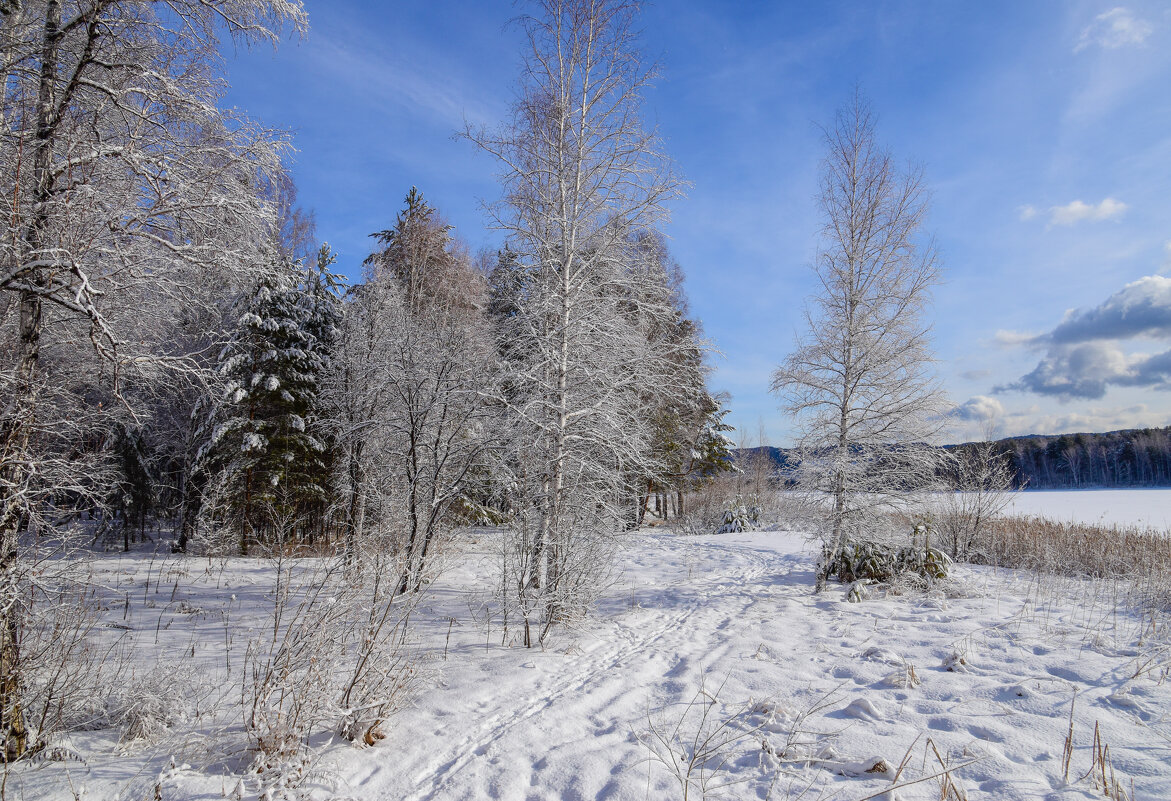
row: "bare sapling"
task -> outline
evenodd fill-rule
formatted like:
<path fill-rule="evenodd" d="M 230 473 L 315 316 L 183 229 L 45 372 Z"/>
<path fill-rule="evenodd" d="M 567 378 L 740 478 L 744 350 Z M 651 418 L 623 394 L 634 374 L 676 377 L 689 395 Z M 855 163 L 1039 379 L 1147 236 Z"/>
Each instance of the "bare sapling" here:
<path fill-rule="evenodd" d="M 985 440 L 949 453 L 943 457 L 942 471 L 949 477 L 950 492 L 944 492 L 935 528 L 939 536 L 939 544 L 958 562 L 983 555 L 975 552 L 995 520 L 1012 502 L 1014 495 L 1014 473 L 1008 454 L 998 449 L 990 432 L 986 432 Z"/>

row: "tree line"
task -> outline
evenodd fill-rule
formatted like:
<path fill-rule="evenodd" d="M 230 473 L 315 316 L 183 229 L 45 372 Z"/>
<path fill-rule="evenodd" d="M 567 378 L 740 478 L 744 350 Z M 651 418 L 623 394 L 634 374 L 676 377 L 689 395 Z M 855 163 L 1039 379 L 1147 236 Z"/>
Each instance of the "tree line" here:
<path fill-rule="evenodd" d="M 1171 427 L 1122 430 L 1102 433 L 1082 433 L 1009 437 L 988 442 L 973 442 L 943 446 L 943 450 L 962 461 L 988 451 L 1004 459 L 1010 474 L 1012 486 L 1017 489 L 1050 489 L 1171 486 Z M 749 460 L 759 455 L 767 459 L 779 476 L 788 476 L 798 465 L 801 456 L 797 450 L 766 446 L 733 450 L 734 462 Z M 938 467 L 941 478 L 956 484 L 954 461 L 941 460 Z"/>
<path fill-rule="evenodd" d="M 1014 487 L 1044 489 L 1112 487 L 1171 486 L 1171 427 L 1125 430 L 1103 433 L 1083 433 L 1005 438 L 995 442 L 996 450 L 1006 455 L 1012 470 Z M 975 447 L 972 443 L 950 446 L 952 451 L 964 451 Z"/>

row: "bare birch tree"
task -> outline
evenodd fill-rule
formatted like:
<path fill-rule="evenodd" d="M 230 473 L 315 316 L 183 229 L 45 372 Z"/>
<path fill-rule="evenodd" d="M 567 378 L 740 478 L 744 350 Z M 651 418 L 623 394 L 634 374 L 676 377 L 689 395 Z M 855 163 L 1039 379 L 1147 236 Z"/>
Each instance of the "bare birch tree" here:
<path fill-rule="evenodd" d="M 62 377 L 48 370 L 42 357 L 49 344 L 92 349 L 115 376 L 192 365 L 168 347 L 165 334 L 204 285 L 233 282 L 273 213 L 258 197 L 257 186 L 280 169 L 282 139 L 216 106 L 224 88 L 217 75 L 219 35 L 225 33 L 247 42 L 276 42 L 283 27 L 304 28 L 306 16 L 299 0 L 174 0 L 154 3 L 125 0 L 30 0 L 0 5 L 4 45 L 4 111 L 0 126 L 0 213 L 5 229 L 0 240 L 0 294 L 8 311 L 3 382 L 11 387 L 0 413 L 0 707 L 4 760 L 16 759 L 30 746 L 20 710 L 19 625 L 24 593 L 19 584 L 19 530 L 42 512 L 57 488 L 47 485 L 35 434 L 53 419 L 53 406 L 42 402 L 61 390 Z"/>
<path fill-rule="evenodd" d="M 498 131 L 466 130 L 467 137 L 500 161 L 505 198 L 492 208 L 497 225 L 508 233 L 518 279 L 501 335 L 508 341 L 507 390 L 499 398 L 515 422 L 513 467 L 520 497 L 515 532 L 520 542 L 511 580 L 524 620 L 526 645 L 535 642 L 530 627 L 534 614 L 542 638 L 552 623 L 582 606 L 608 567 L 605 543 L 621 526 L 624 476 L 652 473 L 631 468 L 648 454 L 649 427 L 639 413 L 640 382 L 657 380 L 656 350 L 640 327 L 655 317 L 670 318 L 670 304 L 640 297 L 635 237 L 665 218 L 667 202 L 680 193 L 680 183 L 660 149 L 658 136 L 641 121 L 642 94 L 655 75 L 637 52 L 634 24 L 639 3 L 620 0 L 539 0 L 519 22 L 526 41 L 520 92 L 510 124 Z"/>
<path fill-rule="evenodd" d="M 812 502 L 826 553 L 818 569 L 817 589 L 824 587 L 829 563 L 850 536 L 877 536 L 881 510 L 905 505 L 911 494 L 934 481 L 935 455 L 929 444 L 942 425 L 943 396 L 933 373 L 927 313 L 932 287 L 939 281 L 940 265 L 932 243 L 919 241 L 927 209 L 927 193 L 921 171 L 901 172 L 876 139 L 874 117 L 866 100 L 858 92 L 823 135 L 827 153 L 822 164 L 819 203 L 823 219 L 822 242 L 813 268 L 819 287 L 805 311 L 807 331 L 797 339 L 797 347 L 773 373 L 771 388 L 799 424 L 799 464 L 793 477 Z"/>

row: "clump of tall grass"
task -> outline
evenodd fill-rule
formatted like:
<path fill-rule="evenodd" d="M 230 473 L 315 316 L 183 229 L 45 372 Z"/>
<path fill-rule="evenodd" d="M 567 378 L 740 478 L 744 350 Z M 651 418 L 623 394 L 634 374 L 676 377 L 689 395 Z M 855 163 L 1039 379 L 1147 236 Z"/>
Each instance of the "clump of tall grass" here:
<path fill-rule="evenodd" d="M 1106 525 L 1059 521 L 1037 516 L 997 516 L 981 527 L 967 561 L 1015 569 L 1019 568 L 1062 576 L 1126 580 L 1137 595 L 1131 600 L 1141 607 L 1171 611 L 1171 532 L 1133 526 Z"/>

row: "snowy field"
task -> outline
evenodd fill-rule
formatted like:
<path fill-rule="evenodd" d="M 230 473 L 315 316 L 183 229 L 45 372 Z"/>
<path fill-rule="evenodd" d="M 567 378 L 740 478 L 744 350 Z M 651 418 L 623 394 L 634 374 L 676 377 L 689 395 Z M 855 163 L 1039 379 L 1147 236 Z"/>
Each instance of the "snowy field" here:
<path fill-rule="evenodd" d="M 1031 490 L 1017 493 L 1006 512 L 1010 514 L 1043 516 L 1057 520 L 1109 525 L 1137 526 L 1165 531 L 1171 530 L 1171 489 L 1153 488 L 1149 489 L 1052 490 Z"/>
<path fill-rule="evenodd" d="M 694 756 L 697 742 L 707 742 L 707 797 L 746 799 L 939 799 L 943 768 L 971 799 L 1101 799 L 1091 775 L 1095 725 L 1120 787 L 1137 799 L 1171 799 L 1171 654 L 1165 622 L 1138 619 L 1115 605 L 1117 586 L 963 567 L 940 588 L 848 603 L 840 586 L 813 596 L 813 559 L 801 536 L 777 531 L 687 539 L 662 530 L 627 537 L 621 573 L 594 619 L 556 634 L 548 650 L 524 649 L 480 614 L 496 560 L 494 533 L 467 534 L 416 616 L 416 658 L 427 688 L 387 726 L 387 738 L 368 748 L 318 740 L 320 755 L 302 796 L 421 801 L 425 799 L 678 799 L 688 770 L 667 763 Z M 139 672 L 153 669 L 229 703 L 239 698 L 241 644 L 235 628 L 264 619 L 265 562 L 128 555 L 99 559 L 98 575 L 127 602 L 106 604 L 106 627 L 137 637 Z M 210 739 L 183 735 L 176 733 L 155 743 L 118 746 L 115 732 L 74 733 L 63 744 L 81 759 L 20 765 L 6 778 L 7 799 L 210 799 L 263 797 L 258 783 L 225 775 L 244 759 L 229 727 Z M 1062 765 L 1073 704 L 1072 758 Z M 703 798 L 696 768 L 689 799 Z"/>

